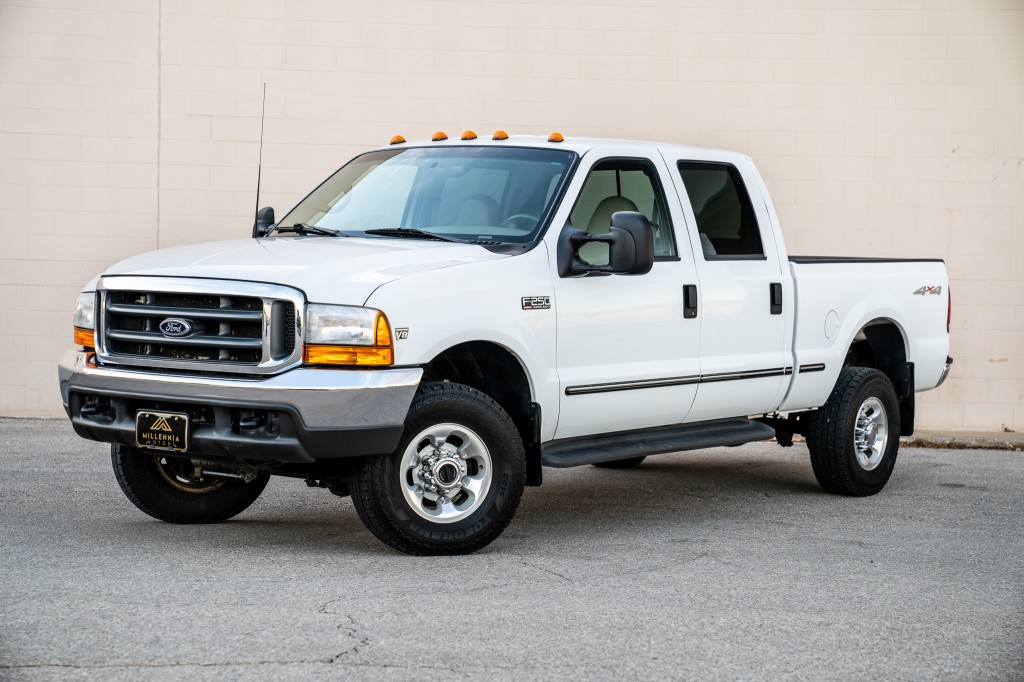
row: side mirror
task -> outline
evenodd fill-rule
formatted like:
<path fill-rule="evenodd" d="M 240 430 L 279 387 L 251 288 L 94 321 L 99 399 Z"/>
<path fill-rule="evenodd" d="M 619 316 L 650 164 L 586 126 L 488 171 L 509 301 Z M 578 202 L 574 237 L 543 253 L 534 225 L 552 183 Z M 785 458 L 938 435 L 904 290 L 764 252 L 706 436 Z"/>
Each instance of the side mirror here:
<path fill-rule="evenodd" d="M 256 238 L 265 236 L 270 232 L 274 225 L 275 221 L 275 213 L 273 207 L 265 207 L 257 210 L 255 221 L 252 232 L 252 237 Z"/>
<path fill-rule="evenodd" d="M 592 273 L 634 275 L 647 274 L 653 266 L 654 252 L 653 227 L 642 213 L 625 211 L 612 214 L 609 233 L 600 235 L 588 233 L 567 224 L 559 236 L 557 252 L 559 276 L 564 278 L 585 275 Z M 593 265 L 585 262 L 578 255 L 579 247 L 592 242 L 608 243 L 609 261 L 607 265 Z"/>

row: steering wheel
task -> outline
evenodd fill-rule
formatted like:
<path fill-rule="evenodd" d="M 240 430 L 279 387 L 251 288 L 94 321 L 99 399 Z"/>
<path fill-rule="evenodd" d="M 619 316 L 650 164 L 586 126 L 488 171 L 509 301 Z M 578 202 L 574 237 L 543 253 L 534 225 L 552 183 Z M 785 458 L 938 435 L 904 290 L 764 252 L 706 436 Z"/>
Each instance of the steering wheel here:
<path fill-rule="evenodd" d="M 502 222 L 501 227 L 511 227 L 521 229 L 531 229 L 539 223 L 540 217 L 536 215 L 525 213 L 518 213 L 510 216 Z M 527 220 L 532 221 L 532 224 L 525 227 L 521 227 L 515 224 L 518 221 L 522 221 Z"/>

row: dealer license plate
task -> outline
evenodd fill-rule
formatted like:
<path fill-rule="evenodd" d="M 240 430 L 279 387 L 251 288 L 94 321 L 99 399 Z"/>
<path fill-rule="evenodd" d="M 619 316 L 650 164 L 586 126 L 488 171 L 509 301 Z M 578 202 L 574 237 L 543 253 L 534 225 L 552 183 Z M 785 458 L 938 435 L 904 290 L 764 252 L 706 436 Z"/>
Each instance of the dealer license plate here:
<path fill-rule="evenodd" d="M 188 450 L 189 419 L 187 414 L 149 411 L 140 410 L 136 414 L 136 442 L 139 447 L 175 451 L 184 451 Z"/>

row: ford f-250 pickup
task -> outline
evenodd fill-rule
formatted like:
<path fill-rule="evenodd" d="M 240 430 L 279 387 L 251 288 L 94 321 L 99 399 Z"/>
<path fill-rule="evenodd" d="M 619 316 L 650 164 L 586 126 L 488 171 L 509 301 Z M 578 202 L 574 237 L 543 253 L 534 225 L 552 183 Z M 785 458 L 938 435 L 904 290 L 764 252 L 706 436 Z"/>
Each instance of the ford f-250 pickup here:
<path fill-rule="evenodd" d="M 949 289 L 943 261 L 789 256 L 764 182 L 750 159 L 739 153 L 655 143 L 531 136 L 479 138 L 469 130 L 460 140 L 394 141 L 349 161 L 277 222 L 269 208 L 259 210 L 251 239 L 170 248 L 129 258 L 90 282 L 76 302 L 74 344 L 59 364 L 60 391 L 73 427 L 83 437 L 111 443 L 114 473 L 125 494 L 144 513 L 175 524 L 225 521 L 251 505 L 273 475 L 297 477 L 351 499 L 361 520 L 380 541 L 410 554 L 455 554 L 473 552 L 497 538 L 513 517 L 526 486 L 541 484 L 543 467 L 636 467 L 646 456 L 775 438 L 783 445 L 804 434 L 814 474 L 825 491 L 857 497 L 879 493 L 893 472 L 900 436 L 913 433 L 915 392 L 937 387 L 949 372 Z"/>

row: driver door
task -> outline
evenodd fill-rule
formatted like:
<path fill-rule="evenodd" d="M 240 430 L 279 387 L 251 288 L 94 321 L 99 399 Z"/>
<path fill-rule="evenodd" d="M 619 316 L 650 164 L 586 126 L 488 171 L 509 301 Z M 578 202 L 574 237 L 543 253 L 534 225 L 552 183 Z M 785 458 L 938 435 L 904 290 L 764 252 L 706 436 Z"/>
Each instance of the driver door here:
<path fill-rule="evenodd" d="M 612 212 L 638 210 L 655 225 L 655 261 L 651 271 L 643 275 L 594 275 L 561 278 L 551 258 L 557 325 L 556 359 L 560 384 L 560 409 L 555 439 L 682 423 L 694 400 L 699 379 L 698 346 L 700 336 L 699 319 L 684 317 L 684 286 L 697 284 L 693 255 L 685 233 L 685 222 L 664 162 L 656 152 L 638 155 L 634 146 L 618 155 L 602 148 L 602 156 L 585 155 L 552 226 L 562 227 L 567 222 L 579 229 L 598 234 L 607 233 Z M 580 257 L 594 264 L 607 263 L 607 245 L 591 243 L 580 248 Z M 550 230 L 549 253 L 556 253 L 553 244 L 560 230 Z"/>

